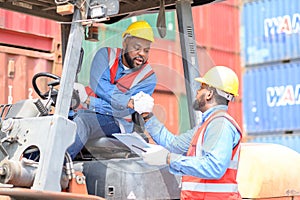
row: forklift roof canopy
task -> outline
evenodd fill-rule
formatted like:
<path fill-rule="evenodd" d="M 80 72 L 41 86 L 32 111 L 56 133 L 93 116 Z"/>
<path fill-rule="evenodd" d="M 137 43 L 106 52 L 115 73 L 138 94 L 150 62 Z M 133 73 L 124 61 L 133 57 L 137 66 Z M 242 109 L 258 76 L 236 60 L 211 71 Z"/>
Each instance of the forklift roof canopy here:
<path fill-rule="evenodd" d="M 0 2 L 0 7 L 6 9 L 46 18 L 58 21 L 67 22 L 72 22 L 72 16 L 68 15 L 62 16 L 56 12 L 56 6 L 55 0 L 22 0 L 14 1 L 5 0 Z M 149 1 L 141 0 L 119 0 L 119 13 L 115 15 L 110 17 L 110 20 L 105 23 L 113 23 L 125 17 L 128 17 L 145 13 L 158 12 L 159 10 L 160 4 L 162 0 L 147 0 Z M 175 9 L 175 5 L 178 0 L 164 0 L 165 8 L 168 9 Z M 191 6 L 197 6 L 213 2 L 215 0 L 194 0 Z M 56 0 L 56 2 L 60 2 L 60 0 Z M 83 3 L 86 1 L 82 1 Z"/>

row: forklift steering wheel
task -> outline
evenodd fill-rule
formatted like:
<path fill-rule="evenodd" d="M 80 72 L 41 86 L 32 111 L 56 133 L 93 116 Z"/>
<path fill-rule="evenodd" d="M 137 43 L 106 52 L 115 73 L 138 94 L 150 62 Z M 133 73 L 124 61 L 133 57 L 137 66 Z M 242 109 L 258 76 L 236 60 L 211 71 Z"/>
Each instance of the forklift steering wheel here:
<path fill-rule="evenodd" d="M 32 84 L 35 91 L 43 100 L 47 99 L 50 91 L 48 91 L 44 93 L 41 92 L 37 85 L 37 79 L 41 77 L 45 77 L 50 78 L 55 80 L 52 81 L 47 83 L 48 87 L 52 86 L 52 88 L 60 84 L 60 77 L 56 75 L 46 72 L 43 72 L 35 74 L 32 80 Z M 73 91 L 70 108 L 71 109 L 75 110 L 80 104 L 80 100 L 79 95 L 77 91 L 73 90 Z M 51 97 L 54 102 L 53 101 L 53 106 L 55 106 L 56 101 L 58 93 L 58 90 L 56 89 L 52 89 L 52 93 Z"/>
<path fill-rule="evenodd" d="M 42 73 L 38 73 L 33 76 L 32 83 L 34 89 L 37 94 L 43 99 L 47 99 L 48 95 L 48 92 L 44 93 L 41 92 L 37 85 L 37 82 L 36 82 L 38 78 L 42 77 L 46 77 L 54 79 L 54 80 L 48 83 L 48 86 L 52 86 L 52 87 L 56 86 L 60 84 L 60 77 L 56 75 L 46 72 L 40 72 Z"/>

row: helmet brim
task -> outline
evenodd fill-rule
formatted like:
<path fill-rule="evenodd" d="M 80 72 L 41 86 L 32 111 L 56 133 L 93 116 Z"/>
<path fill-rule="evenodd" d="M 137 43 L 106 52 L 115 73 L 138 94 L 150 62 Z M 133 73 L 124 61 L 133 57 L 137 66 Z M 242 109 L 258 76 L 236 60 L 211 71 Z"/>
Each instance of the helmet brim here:
<path fill-rule="evenodd" d="M 198 77 L 194 79 L 196 81 L 202 83 L 206 83 L 205 79 L 201 77 Z"/>

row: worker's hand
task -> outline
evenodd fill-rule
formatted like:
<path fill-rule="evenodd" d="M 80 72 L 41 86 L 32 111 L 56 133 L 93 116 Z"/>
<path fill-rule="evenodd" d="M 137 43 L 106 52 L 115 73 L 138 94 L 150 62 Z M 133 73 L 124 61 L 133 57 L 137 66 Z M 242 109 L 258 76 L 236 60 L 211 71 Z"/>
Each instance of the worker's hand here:
<path fill-rule="evenodd" d="M 75 81 L 74 85 L 74 89 L 78 92 L 80 101 L 82 104 L 86 103 L 86 102 L 88 98 L 88 96 L 85 89 L 85 86 L 79 83 L 76 83 Z"/>
<path fill-rule="evenodd" d="M 133 101 L 134 106 L 134 110 L 138 112 L 139 114 L 152 112 L 154 105 L 154 100 L 150 95 L 143 92 L 139 92 L 134 96 L 130 99 L 133 99 L 134 103 Z"/>
<path fill-rule="evenodd" d="M 133 99 L 135 101 L 139 100 L 141 98 L 145 95 L 147 94 L 142 91 L 140 91 L 140 92 L 131 97 L 131 99 Z"/>
<path fill-rule="evenodd" d="M 151 148 L 143 148 L 148 152 L 142 153 L 142 157 L 144 161 L 145 162 L 150 165 L 163 165 L 167 164 L 167 157 L 170 152 L 166 149 L 163 147 L 159 145 L 151 145 Z"/>

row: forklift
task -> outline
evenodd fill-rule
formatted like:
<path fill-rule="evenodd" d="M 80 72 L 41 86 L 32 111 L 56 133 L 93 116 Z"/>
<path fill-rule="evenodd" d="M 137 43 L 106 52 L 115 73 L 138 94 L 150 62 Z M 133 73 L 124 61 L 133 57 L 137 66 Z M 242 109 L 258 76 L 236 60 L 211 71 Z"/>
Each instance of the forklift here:
<path fill-rule="evenodd" d="M 180 199 L 180 178 L 170 173 L 167 166 L 161 167 L 147 165 L 141 158 L 133 153 L 116 139 L 104 138 L 90 142 L 86 145 L 86 149 L 93 154 L 93 157 L 83 157 L 80 161 L 72 160 L 67 152 L 67 148 L 75 141 L 76 125 L 69 117 L 70 109 L 75 109 L 80 103 L 78 95 L 73 88 L 84 55 L 81 47 L 86 35 L 93 37 L 93 25 L 101 23 L 110 24 L 131 16 L 157 12 L 157 28 L 160 36 L 164 37 L 166 33 L 165 12 L 169 10 L 176 10 L 177 16 L 188 105 L 192 103 L 199 85 L 193 78 L 199 77 L 198 60 L 194 35 L 194 28 L 192 16 L 192 7 L 212 3 L 218 3 L 220 0 L 108 0 L 5 0 L 1 0 L 0 7 L 2 8 L 59 21 L 61 25 L 63 65 L 62 76 L 42 72 L 35 75 L 32 80 L 33 88 L 40 98 L 23 100 L 13 104 L 1 104 L 0 161 L 0 199 L 95 199 Z M 296 199 L 300 194 L 300 181 L 295 178 L 300 172 L 300 155 L 289 149 L 285 149 L 278 145 L 242 145 L 241 156 L 241 168 L 237 177 L 241 180 L 240 191 L 243 198 L 269 199 L 273 198 Z M 275 170 L 276 180 L 272 180 L 272 186 L 281 185 L 275 191 L 262 180 L 258 186 L 255 178 L 259 179 L 265 173 L 253 171 L 255 167 L 251 161 L 255 160 L 257 164 L 261 164 L 260 170 L 268 170 L 271 164 L 263 163 L 266 159 L 282 168 Z M 44 77 L 52 79 L 47 84 L 49 89 L 46 93 L 42 92 L 38 85 L 38 80 Z M 190 127 L 196 126 L 198 119 L 198 114 L 189 106 Z M 293 170 L 288 170 L 288 160 L 293 160 Z M 285 163 L 277 164 L 280 157 Z M 266 182 L 270 184 L 270 176 L 274 177 L 271 173 Z M 55 107 L 54 113 L 51 113 L 51 107 Z M 272 152 L 279 152 L 276 157 Z M 249 184 L 255 185 L 254 190 Z M 277 174 L 283 171 L 284 175 Z M 256 153 L 261 151 L 265 153 Z"/>

